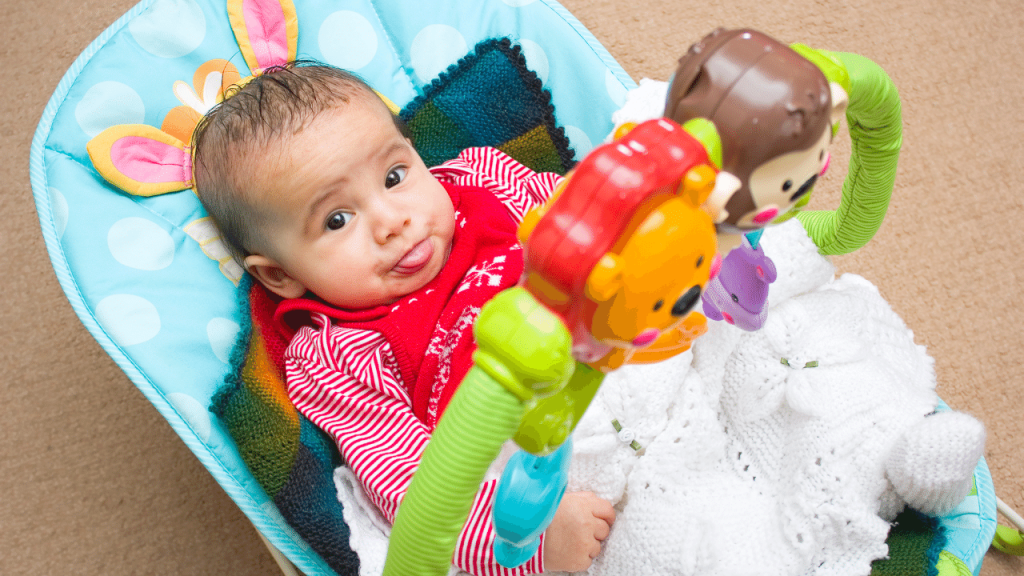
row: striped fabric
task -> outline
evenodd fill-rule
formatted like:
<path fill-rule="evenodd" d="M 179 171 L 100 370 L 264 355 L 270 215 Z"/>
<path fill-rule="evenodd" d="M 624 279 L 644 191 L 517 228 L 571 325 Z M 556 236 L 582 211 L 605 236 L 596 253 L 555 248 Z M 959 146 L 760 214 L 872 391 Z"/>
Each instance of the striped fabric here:
<path fill-rule="evenodd" d="M 362 483 L 369 497 L 392 523 L 430 436 L 434 421 L 423 422 L 413 411 L 409 389 L 402 377 L 392 344 L 380 332 L 341 326 L 322 313 L 312 313 L 313 325 L 300 328 L 284 353 L 289 395 L 298 410 L 335 440 L 344 459 Z M 495 194 L 517 223 L 528 209 L 547 199 L 560 177 L 549 173 L 537 174 L 492 147 L 465 150 L 458 158 L 431 170 L 440 181 L 461 186 L 483 188 Z M 494 561 L 492 550 L 494 532 L 491 520 L 492 498 L 497 480 L 484 483 L 474 503 L 467 523 L 460 537 L 453 562 L 460 568 L 476 575 L 515 575 L 543 572 L 542 550 L 517 569 L 505 569 Z M 473 348 L 472 323 L 442 324 L 434 325 L 431 341 L 446 340 L 468 352 Z M 466 303 L 466 310 L 477 311 L 494 290 L 479 290 L 477 298 Z M 504 271 L 513 284 L 522 272 L 521 259 L 516 269 Z M 453 339 L 451 332 L 462 329 L 465 335 Z M 434 382 L 435 396 L 445 382 Z M 469 359 L 468 353 L 452 357 Z M 451 372 L 462 375 L 466 367 Z"/>
<path fill-rule="evenodd" d="M 549 172 L 536 173 L 503 153 L 492 148 L 468 148 L 456 158 L 430 170 L 439 180 L 467 186 L 484 188 L 492 192 L 506 207 L 517 222 L 521 221 L 529 209 L 545 201 L 561 177 L 557 174 Z"/>

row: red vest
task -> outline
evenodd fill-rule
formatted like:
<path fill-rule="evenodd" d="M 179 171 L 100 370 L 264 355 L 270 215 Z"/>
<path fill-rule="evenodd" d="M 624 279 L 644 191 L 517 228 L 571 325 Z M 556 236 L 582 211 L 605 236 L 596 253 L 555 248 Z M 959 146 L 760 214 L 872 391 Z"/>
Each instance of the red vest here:
<path fill-rule="evenodd" d="M 472 363 L 471 354 L 476 349 L 471 329 L 482 305 L 501 290 L 516 285 L 524 269 L 522 251 L 516 236 L 517 225 L 503 204 L 489 190 L 443 183 L 454 205 L 456 225 L 448 261 L 437 276 L 422 288 L 389 305 L 361 310 L 338 309 L 312 297 L 281 301 L 274 316 L 291 335 L 301 325 L 310 323 L 309 312 L 323 313 L 334 320 L 335 325 L 381 333 L 390 344 L 403 381 L 411 399 L 414 414 L 432 430 Z"/>

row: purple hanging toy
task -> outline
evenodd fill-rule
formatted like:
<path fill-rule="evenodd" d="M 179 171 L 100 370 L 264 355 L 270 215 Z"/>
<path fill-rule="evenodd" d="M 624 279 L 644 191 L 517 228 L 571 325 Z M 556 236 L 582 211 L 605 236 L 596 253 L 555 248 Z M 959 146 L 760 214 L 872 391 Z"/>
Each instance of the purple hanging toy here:
<path fill-rule="evenodd" d="M 769 284 L 775 281 L 777 276 L 775 265 L 760 246 L 753 247 L 748 238 L 744 237 L 741 245 L 733 250 L 723 259 L 720 272 L 707 286 L 702 296 L 704 315 L 711 320 L 725 321 L 747 331 L 756 331 L 762 327 L 767 317 L 767 303 Z"/>

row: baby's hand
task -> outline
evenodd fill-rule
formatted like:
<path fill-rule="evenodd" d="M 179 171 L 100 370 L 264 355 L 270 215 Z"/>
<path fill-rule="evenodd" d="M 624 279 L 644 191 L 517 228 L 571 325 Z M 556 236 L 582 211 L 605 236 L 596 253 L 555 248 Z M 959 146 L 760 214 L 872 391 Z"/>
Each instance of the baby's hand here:
<path fill-rule="evenodd" d="M 590 492 L 574 492 L 565 494 L 546 533 L 544 547 L 546 571 L 566 571 L 571 572 L 585 570 L 589 568 L 593 560 L 601 551 L 601 543 L 608 535 L 615 518 L 615 511 L 610 503 Z"/>

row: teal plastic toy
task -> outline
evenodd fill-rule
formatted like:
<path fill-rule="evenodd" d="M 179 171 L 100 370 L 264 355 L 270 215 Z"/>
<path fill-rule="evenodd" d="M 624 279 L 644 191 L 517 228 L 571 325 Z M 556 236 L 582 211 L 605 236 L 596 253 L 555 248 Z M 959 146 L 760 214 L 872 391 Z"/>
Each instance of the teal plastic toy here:
<path fill-rule="evenodd" d="M 493 510 L 493 518 L 496 535 L 494 547 L 495 557 L 499 564 L 508 567 L 515 567 L 524 563 L 535 554 L 539 546 L 539 537 L 552 520 L 566 490 L 572 454 L 571 436 L 554 453 L 538 456 L 522 450 L 518 451 L 507 464 L 496 491 Z"/>

